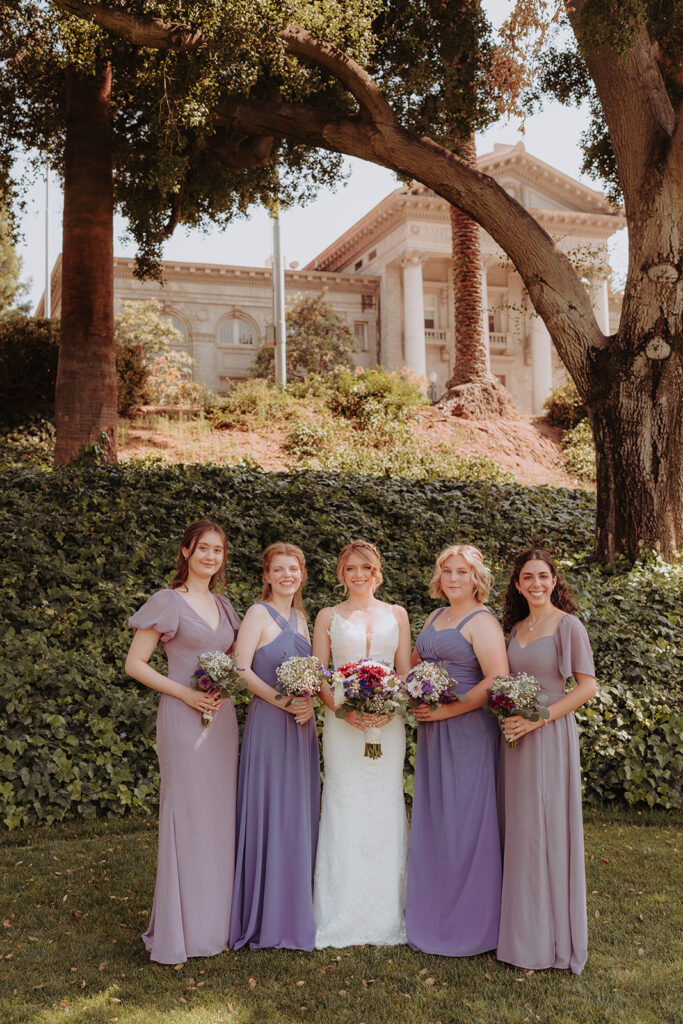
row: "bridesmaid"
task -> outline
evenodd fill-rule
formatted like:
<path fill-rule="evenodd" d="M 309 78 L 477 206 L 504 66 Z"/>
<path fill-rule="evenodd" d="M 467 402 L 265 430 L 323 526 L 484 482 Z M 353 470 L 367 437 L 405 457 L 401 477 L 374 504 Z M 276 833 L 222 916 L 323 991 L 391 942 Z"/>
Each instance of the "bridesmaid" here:
<path fill-rule="evenodd" d="M 568 968 L 580 975 L 587 958 L 587 924 L 579 746 L 574 711 L 597 694 L 592 652 L 584 625 L 572 614 L 578 608 L 547 551 L 532 549 L 517 556 L 504 603 L 504 627 L 509 630 L 508 655 L 512 673 L 524 672 L 535 677 L 549 701 L 550 718 L 533 723 L 517 715 L 503 721 L 505 734 L 518 742 L 511 750 L 502 740 L 499 782 L 499 803 L 504 845 L 504 869 L 500 931 L 497 953 L 498 959 L 526 969 Z M 564 694 L 567 677 L 575 676 L 577 687 Z"/>
<path fill-rule="evenodd" d="M 313 698 L 275 699 L 276 668 L 291 656 L 311 656 L 308 628 L 300 596 L 306 579 L 305 556 L 294 544 L 277 542 L 267 548 L 263 557 L 263 589 L 261 601 L 247 610 L 235 650 L 253 696 L 244 731 L 240 763 L 237 810 L 238 838 L 229 946 L 239 949 L 247 944 L 251 949 L 270 947 L 312 950 L 316 941 L 312 902 L 312 879 L 317 842 L 320 799 L 320 771 Z"/>
<path fill-rule="evenodd" d="M 226 949 L 232 892 L 238 740 L 237 720 L 232 702 L 217 700 L 189 686 L 201 653 L 209 651 L 225 652 L 232 646 L 240 621 L 227 598 L 213 592 L 224 579 L 227 547 L 224 532 L 210 520 L 200 520 L 186 527 L 178 555 L 176 573 L 168 589 L 157 591 L 128 621 L 136 632 L 125 663 L 126 672 L 141 683 L 162 693 L 157 716 L 157 745 L 161 776 L 157 877 L 151 919 L 143 940 L 152 960 L 169 964 L 184 962 L 188 957 L 214 955 Z M 168 677 L 147 664 L 159 640 L 163 644 L 168 662 Z M 216 711 L 210 727 L 202 727 L 201 712 Z"/>
<path fill-rule="evenodd" d="M 431 709 L 423 704 L 414 709 L 419 724 L 414 796 L 408 862 L 406 922 L 408 942 L 413 949 L 446 956 L 470 956 L 496 948 L 500 907 L 501 861 L 495 790 L 499 727 L 481 706 L 494 676 L 508 672 L 503 633 L 493 614 L 482 604 L 488 597 L 490 575 L 476 546 L 457 545 L 446 548 L 438 557 L 428 594 L 434 598 L 445 598 L 449 604 L 432 612 L 417 640 L 414 660 L 442 662 L 458 683 L 457 692 L 467 694 L 467 700 Z"/>

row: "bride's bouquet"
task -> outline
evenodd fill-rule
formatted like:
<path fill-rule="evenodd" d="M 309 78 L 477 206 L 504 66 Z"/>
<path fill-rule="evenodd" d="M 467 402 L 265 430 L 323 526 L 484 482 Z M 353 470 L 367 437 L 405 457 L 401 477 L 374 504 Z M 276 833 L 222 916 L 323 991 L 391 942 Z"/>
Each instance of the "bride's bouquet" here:
<path fill-rule="evenodd" d="M 201 690 L 215 697 L 226 699 L 234 693 L 245 690 L 247 685 L 233 656 L 220 652 L 204 652 L 199 656 L 198 667 L 191 678 L 191 688 Z M 202 724 L 206 727 L 210 725 L 213 718 L 213 712 L 202 712 Z"/>
<path fill-rule="evenodd" d="M 499 676 L 494 679 L 492 687 L 488 688 L 485 704 L 487 711 L 502 722 L 505 718 L 519 715 L 533 722 L 549 718 L 549 710 L 541 705 L 548 699 L 540 693 L 541 688 L 535 678 L 525 673 L 518 673 L 505 676 Z M 516 747 L 516 741 L 506 737 L 506 743 L 509 748 Z"/>
<path fill-rule="evenodd" d="M 276 668 L 277 686 L 278 693 L 275 699 L 280 700 L 285 696 L 313 697 L 319 693 L 321 685 L 326 681 L 330 674 L 327 670 L 323 668 L 318 658 L 311 656 L 293 656 Z"/>
<path fill-rule="evenodd" d="M 358 662 L 342 664 L 332 675 L 331 679 L 336 717 L 343 718 L 350 711 L 355 711 L 362 715 L 367 714 L 393 715 L 404 706 L 405 701 L 400 677 L 386 664 L 366 657 Z M 380 728 L 372 727 L 366 730 L 366 741 L 364 755 L 372 759 L 377 759 L 382 756 Z"/>
<path fill-rule="evenodd" d="M 406 675 L 404 689 L 413 707 L 423 703 L 433 708 L 441 704 L 450 704 L 456 701 L 467 701 L 467 696 L 456 692 L 457 681 L 449 674 L 442 662 L 422 661 Z"/>

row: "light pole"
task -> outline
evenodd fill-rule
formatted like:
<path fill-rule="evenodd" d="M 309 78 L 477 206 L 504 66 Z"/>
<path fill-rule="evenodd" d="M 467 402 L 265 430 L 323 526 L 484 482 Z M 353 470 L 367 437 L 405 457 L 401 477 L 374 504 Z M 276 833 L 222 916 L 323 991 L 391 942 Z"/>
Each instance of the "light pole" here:
<path fill-rule="evenodd" d="M 275 382 L 284 387 L 287 381 L 286 366 L 286 333 L 284 264 L 282 250 L 282 242 L 278 202 L 272 215 L 273 225 L 273 256 L 272 271 L 273 293 L 273 312 L 275 351 Z"/>
<path fill-rule="evenodd" d="M 49 249 L 50 237 L 50 174 L 49 163 L 46 163 L 45 176 L 45 290 L 44 313 L 46 318 L 51 318 L 51 290 L 50 267 Z"/>

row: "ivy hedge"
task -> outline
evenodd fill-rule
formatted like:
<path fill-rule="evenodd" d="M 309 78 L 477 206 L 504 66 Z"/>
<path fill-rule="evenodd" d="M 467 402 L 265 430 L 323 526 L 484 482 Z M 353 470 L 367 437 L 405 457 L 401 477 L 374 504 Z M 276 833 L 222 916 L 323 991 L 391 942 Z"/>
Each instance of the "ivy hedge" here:
<path fill-rule="evenodd" d="M 303 546 L 310 572 L 306 595 L 311 614 L 337 599 L 335 569 L 338 550 L 351 537 L 364 536 L 379 544 L 386 565 L 383 598 L 406 605 L 416 634 L 433 605 L 426 592 L 436 552 L 453 541 L 477 542 L 496 576 L 490 606 L 498 611 L 513 553 L 530 543 L 549 546 L 576 593 L 594 647 L 600 688 L 597 699 L 579 712 L 586 797 L 590 802 L 615 801 L 672 807 L 681 806 L 682 655 L 675 642 L 683 614 L 683 570 L 653 560 L 599 567 L 592 559 L 594 500 L 588 493 L 487 482 L 423 481 L 317 473 L 269 474 L 247 467 L 126 465 L 46 471 L 13 467 L 0 473 L 2 537 L 0 560 L 0 628 L 4 640 L 0 654 L 0 817 L 8 828 L 76 815 L 113 814 L 156 807 L 158 776 L 154 742 L 157 695 L 124 676 L 123 663 L 131 637 L 126 618 L 154 591 L 168 582 L 184 525 L 190 520 L 208 515 L 224 525 L 230 542 L 229 595 L 240 613 L 259 595 L 260 553 L 269 542 L 283 537 Z M 409 731 L 405 790 L 411 794 L 416 737 Z"/>

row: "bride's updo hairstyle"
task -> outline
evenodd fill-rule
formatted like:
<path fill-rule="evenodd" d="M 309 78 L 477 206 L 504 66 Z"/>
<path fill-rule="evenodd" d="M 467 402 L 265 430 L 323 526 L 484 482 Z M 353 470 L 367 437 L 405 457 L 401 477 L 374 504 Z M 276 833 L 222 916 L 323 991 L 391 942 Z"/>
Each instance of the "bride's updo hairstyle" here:
<path fill-rule="evenodd" d="M 307 579 L 306 561 L 303 551 L 296 545 L 284 542 L 274 542 L 266 548 L 263 554 L 263 587 L 260 601 L 267 601 L 272 595 L 272 588 L 266 579 L 273 558 L 280 555 L 289 556 L 296 559 L 301 569 L 302 575 L 301 585 L 295 594 L 293 600 L 293 607 L 305 614 L 301 593 Z"/>
<path fill-rule="evenodd" d="M 170 589 L 176 589 L 185 585 L 189 574 L 188 558 L 183 554 L 183 548 L 189 552 L 189 558 L 193 555 L 201 538 L 207 533 L 214 532 L 218 534 L 222 540 L 224 552 L 222 563 L 219 569 L 211 578 L 209 585 L 210 591 L 214 591 L 217 583 L 225 585 L 225 570 L 227 558 L 227 540 L 224 532 L 220 526 L 208 519 L 192 522 L 184 532 L 178 552 L 176 570 L 175 574 L 170 584 Z"/>
<path fill-rule="evenodd" d="M 344 568 L 349 558 L 353 555 L 357 555 L 367 560 L 371 567 L 375 590 L 383 583 L 383 575 L 381 569 L 381 559 L 378 549 L 372 544 L 363 540 L 351 540 L 342 550 L 339 556 L 337 567 L 337 577 L 339 581 L 337 586 L 343 588 L 345 595 L 348 590 L 343 577 Z"/>
<path fill-rule="evenodd" d="M 471 570 L 471 578 L 474 585 L 474 598 L 481 603 L 485 603 L 489 596 L 491 579 L 491 575 L 484 563 L 482 554 L 478 548 L 472 545 L 463 544 L 449 546 L 442 551 L 436 559 L 435 570 L 428 589 L 429 596 L 435 599 L 447 599 L 441 583 L 443 568 L 447 560 L 452 556 L 460 555 Z"/>
<path fill-rule="evenodd" d="M 526 598 L 521 594 L 517 588 L 521 572 L 527 563 L 534 560 L 539 560 L 545 563 L 556 581 L 550 598 L 553 605 L 570 614 L 576 613 L 578 607 L 568 586 L 560 576 L 553 560 L 549 553 L 542 549 L 529 549 L 517 555 L 514 561 L 512 573 L 505 596 L 503 608 L 503 629 L 507 634 L 515 624 L 529 615 L 529 606 Z"/>

